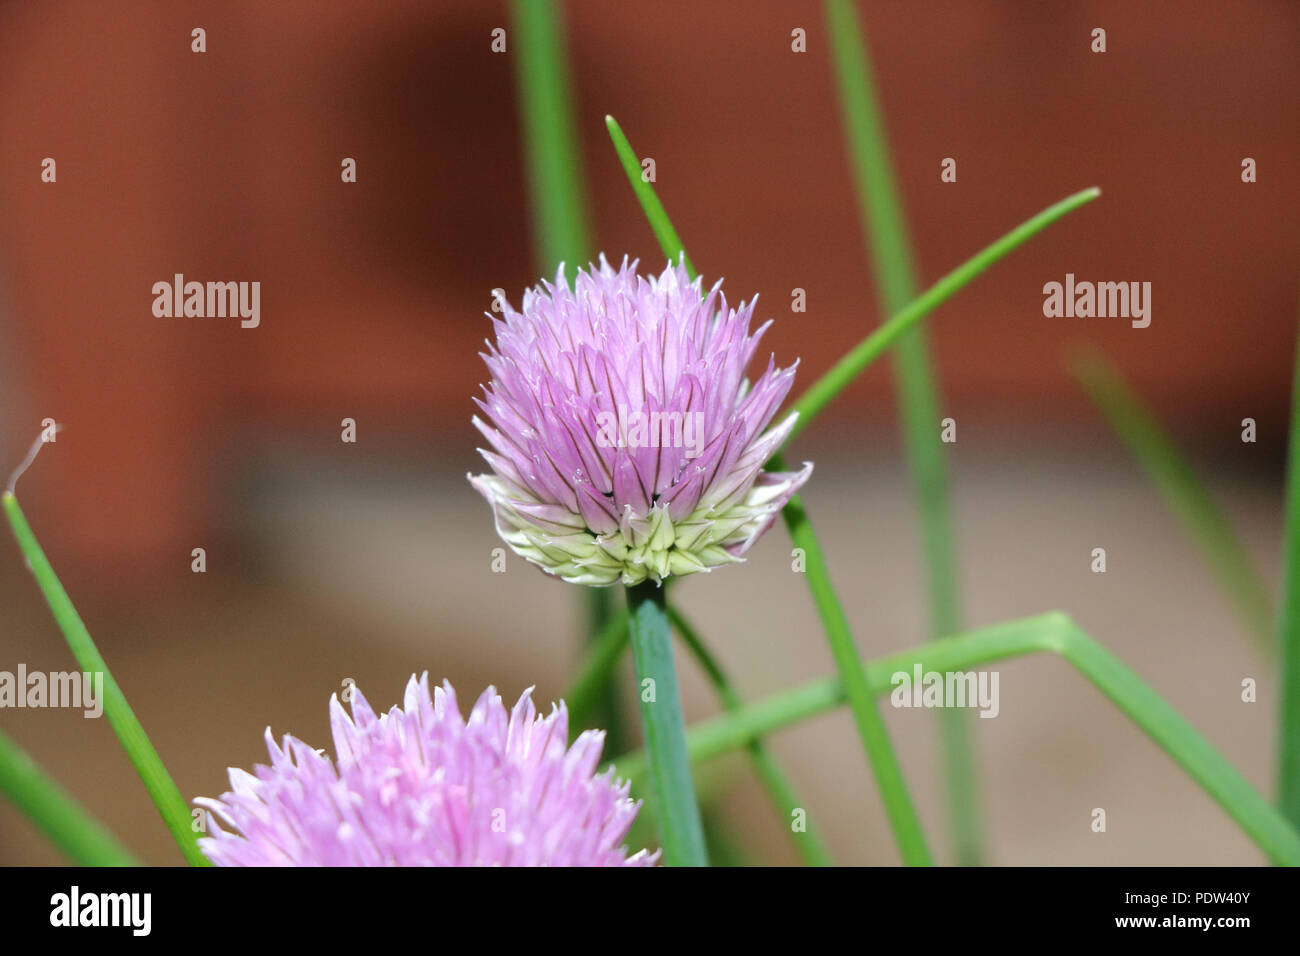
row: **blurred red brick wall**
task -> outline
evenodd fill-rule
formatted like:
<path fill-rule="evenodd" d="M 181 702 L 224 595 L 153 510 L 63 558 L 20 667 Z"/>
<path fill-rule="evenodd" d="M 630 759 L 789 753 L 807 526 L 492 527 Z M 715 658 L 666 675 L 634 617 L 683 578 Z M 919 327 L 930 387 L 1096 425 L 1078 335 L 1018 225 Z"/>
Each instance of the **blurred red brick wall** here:
<path fill-rule="evenodd" d="M 490 30 L 511 25 L 505 4 L 325 1 L 306 4 L 12 3 L 0 8 L 0 332 L 7 346 L 2 459 L 16 461 L 47 415 L 65 423 L 59 466 L 34 483 L 29 496 L 54 503 L 62 522 L 44 535 L 69 560 L 115 567 L 121 580 L 174 556 L 212 523 L 221 487 L 259 432 L 336 445 L 340 418 L 357 416 L 375 444 L 440 440 L 466 450 L 490 288 L 504 286 L 513 298 L 544 269 L 532 261 L 511 57 L 490 52 Z M 1201 428 L 1212 442 L 1235 440 L 1235 422 L 1250 414 L 1274 428 L 1285 409 L 1296 322 L 1300 162 L 1300 5 L 1277 3 L 896 3 L 862 7 L 923 281 L 927 283 L 1036 210 L 1086 185 L 1102 185 L 1105 195 L 1004 262 L 935 317 L 932 329 L 949 409 L 1031 430 L 1088 413 L 1064 369 L 1065 348 L 1079 339 L 1102 345 L 1174 423 Z M 660 258 L 607 144 L 601 117 L 615 113 L 639 151 L 656 159 L 658 188 L 699 267 L 737 298 L 762 292 L 761 314 L 778 319 L 768 342 L 783 360 L 802 354 L 805 383 L 878 322 L 818 3 L 621 5 L 583 0 L 565 6 L 598 249 Z M 1153 326 L 1138 332 L 1121 320 L 1043 319 L 1041 285 L 1070 271 L 1082 278 L 1153 282 Z M 192 279 L 261 281 L 262 326 L 243 331 L 233 319 L 155 319 L 151 285 L 178 272 Z M 893 412 L 887 375 L 872 373 L 834 411 L 841 419 L 887 420 Z M 340 159 L 357 158 L 358 183 L 340 183 Z M 1240 183 L 1242 157 L 1258 160 L 1259 182 Z M 789 312 L 792 288 L 807 289 L 808 313 Z M 958 182 L 940 183 L 939 162 L 956 157 Z M 808 53 L 790 52 L 792 28 L 808 30 Z M 1108 52 L 1090 53 L 1089 32 L 1108 30 Z M 58 183 L 40 182 L 40 161 L 56 158 Z M 207 30 L 207 53 L 190 52 L 192 28 Z"/>

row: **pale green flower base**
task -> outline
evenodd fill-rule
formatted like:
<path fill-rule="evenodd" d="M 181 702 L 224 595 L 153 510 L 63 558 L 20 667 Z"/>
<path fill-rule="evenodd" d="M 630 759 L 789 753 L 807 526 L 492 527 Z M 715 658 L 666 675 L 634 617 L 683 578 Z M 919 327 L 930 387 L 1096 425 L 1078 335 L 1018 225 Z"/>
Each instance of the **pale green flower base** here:
<path fill-rule="evenodd" d="M 470 476 L 471 483 L 491 503 L 499 535 L 516 554 L 567 582 L 592 586 L 637 585 L 649 580 L 660 584 L 669 577 L 709 571 L 716 567 L 743 562 L 741 555 L 767 529 L 793 489 L 803 485 L 813 470 L 808 462 L 801 471 L 780 473 L 781 481 L 772 481 L 773 473 L 766 473 L 767 481 L 756 482 L 741 502 L 719 514 L 710 507 L 700 507 L 683 521 L 673 522 L 666 507 L 654 505 L 645 517 L 626 512 L 616 533 L 598 535 L 587 528 L 583 518 L 560 507 L 535 504 L 530 515 L 520 511 L 521 493 L 508 482 L 494 475 Z"/>

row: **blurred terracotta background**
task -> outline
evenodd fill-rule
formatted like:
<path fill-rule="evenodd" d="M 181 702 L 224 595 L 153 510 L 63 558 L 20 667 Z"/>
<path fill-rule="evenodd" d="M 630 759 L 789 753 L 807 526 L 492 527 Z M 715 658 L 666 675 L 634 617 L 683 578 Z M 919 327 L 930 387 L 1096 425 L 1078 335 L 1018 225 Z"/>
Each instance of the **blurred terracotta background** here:
<path fill-rule="evenodd" d="M 28 515 L 187 794 L 221 790 L 224 765 L 255 761 L 266 723 L 325 745 L 325 701 L 343 676 L 369 677 L 385 702 L 413 669 L 555 697 L 571 668 L 577 612 L 573 594 L 516 563 L 505 588 L 487 575 L 490 517 L 462 479 L 477 463 L 470 419 L 492 288 L 517 296 L 555 264 L 534 261 L 512 56 L 489 51 L 492 28 L 513 26 L 505 3 L 243 3 L 0 4 L 0 462 L 17 462 L 49 416 L 65 428 L 20 487 Z M 1300 285 L 1300 7 L 1293 3 L 887 3 L 861 4 L 923 285 L 1052 201 L 1092 184 L 1104 195 L 1013 254 L 929 320 L 948 413 L 960 422 L 953 469 L 969 620 L 978 624 L 1062 604 L 1104 635 L 1267 788 L 1270 709 L 1243 716 L 1231 693 L 1251 660 L 1195 556 L 1066 372 L 1068 350 L 1087 341 L 1108 352 L 1196 456 L 1266 573 L 1275 575 L 1279 478 Z M 640 154 L 656 159 L 657 188 L 702 273 L 777 320 L 766 341 L 782 362 L 799 355 L 805 385 L 880 321 L 839 120 L 820 4 L 803 2 L 613 4 L 576 0 L 564 5 L 595 248 L 656 263 L 661 257 L 608 144 L 602 117 L 615 114 Z M 1028 702 L 981 732 L 991 761 L 998 862 L 1251 862 L 1258 858 L 1229 823 L 1059 662 L 1010 665 Z M 924 631 L 909 495 L 901 474 L 891 383 L 882 365 L 857 383 L 795 453 L 816 458 L 827 538 L 842 550 L 836 577 L 873 583 L 851 611 L 871 654 L 912 643 Z M 687 591 L 720 639 L 743 687 L 759 692 L 831 672 L 801 582 L 790 583 L 783 540 L 716 591 Z M 5 714 L 7 728 L 152 861 L 175 857 L 105 725 L 89 733 L 71 714 Z M 848 724 L 789 751 L 854 862 L 891 861 L 868 781 L 833 790 L 836 761 L 856 759 Z M 1108 779 L 1145 807 L 1143 836 L 1101 850 L 1046 811 L 1036 832 L 1012 798 L 1051 785 L 1091 808 L 1095 779 Z M 1153 323 L 1042 317 L 1042 286 L 1069 271 L 1081 279 L 1151 281 Z M 0 560 L 5 662 L 70 666 L 12 545 Z M 154 318 L 152 285 L 177 273 L 201 281 L 261 281 L 261 327 L 244 331 L 236 319 Z M 1107 533 L 1134 546 L 1099 596 L 1073 555 Z M 0 863 L 56 859 L 7 808 L 0 812 Z M 757 795 L 743 790 L 738 818 L 766 831 L 769 859 L 789 852 Z M 1045 668 L 1077 693 L 1087 721 L 1031 677 Z M 941 818 L 930 755 L 914 765 L 937 827 Z M 769 628 L 758 661 L 736 622 Z M 796 605 L 774 618 L 762 609 L 777 587 Z M 700 717 L 713 709 L 701 683 L 687 699 Z M 208 548 L 209 574 L 189 572 L 194 546 Z M 875 556 L 862 556 L 852 528 L 870 527 Z M 1259 444 L 1239 442 L 1244 416 L 1259 420 Z M 339 442 L 341 418 L 357 420 L 358 444 Z M 940 183 L 942 158 L 957 158 L 958 182 Z M 1258 161 L 1258 183 L 1241 183 L 1242 157 Z M 1094 26 L 1107 29 L 1107 53 L 1088 50 Z M 807 29 L 808 53 L 791 53 L 792 28 Z M 1217 701 L 1194 657 L 1228 688 Z M 921 755 L 932 733 L 899 728 Z M 340 182 L 342 158 L 357 159 L 358 182 Z M 41 183 L 42 158 L 57 160 L 57 184 Z M 206 29 L 207 53 L 190 52 L 192 28 Z M 807 290 L 808 312 L 790 312 L 793 288 Z"/>

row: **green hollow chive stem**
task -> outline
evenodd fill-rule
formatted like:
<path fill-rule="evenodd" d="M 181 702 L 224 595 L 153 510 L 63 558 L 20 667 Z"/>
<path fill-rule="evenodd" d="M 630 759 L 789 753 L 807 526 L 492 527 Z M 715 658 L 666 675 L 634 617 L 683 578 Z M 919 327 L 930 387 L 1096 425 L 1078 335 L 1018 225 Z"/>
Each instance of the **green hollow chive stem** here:
<path fill-rule="evenodd" d="M 684 722 L 673 659 L 671 629 L 662 588 L 650 580 L 627 588 L 630 639 L 648 763 L 649 790 L 660 827 L 665 864 L 671 866 L 708 866 L 700 813 L 691 777 L 691 770 L 686 748 Z"/>
<path fill-rule="evenodd" d="M 868 49 L 853 5 L 847 0 L 827 0 L 825 10 L 844 126 L 847 132 L 859 201 L 862 228 L 868 239 L 879 302 L 885 315 L 895 313 L 916 297 L 916 277 L 900 191 L 894 177 L 886 129 L 876 95 Z M 959 597 L 952 534 L 945 451 L 937 430 L 941 415 L 938 382 L 930 356 L 925 327 L 918 325 L 899 340 L 894 356 L 895 386 L 904 441 L 918 517 L 929 611 L 930 638 L 957 632 L 960 627 Z M 945 709 L 938 714 L 944 765 L 944 785 L 955 860 L 958 865 L 979 865 L 983 856 L 980 793 L 968 714 L 958 709 Z"/>
<path fill-rule="evenodd" d="M 204 866 L 209 862 L 199 849 L 190 810 L 98 650 L 83 622 L 36 539 L 12 491 L 4 491 L 2 500 L 5 513 L 35 579 L 74 657 L 83 671 L 104 674 L 104 713 L 185 858 L 191 865 Z"/>
<path fill-rule="evenodd" d="M 74 863 L 85 866 L 137 866 L 139 862 L 113 835 L 54 780 L 47 775 L 19 746 L 0 732 L 0 791 L 22 812 Z"/>
<path fill-rule="evenodd" d="M 620 607 L 592 644 L 575 679 L 564 696 L 569 711 L 571 727 L 586 726 L 599 692 L 628 644 L 628 611 Z M 730 710 L 740 709 L 745 702 L 697 631 L 675 607 L 668 603 L 667 610 L 671 624 L 705 673 L 723 705 Z M 781 818 L 786 824 L 793 808 L 806 808 L 774 756 L 761 741 L 755 741 L 747 748 L 756 774 Z M 804 830 L 792 830 L 794 842 L 805 864 L 812 866 L 831 866 L 831 857 L 819 832 L 812 820 L 808 819 Z M 610 752 L 619 752 L 611 746 Z"/>

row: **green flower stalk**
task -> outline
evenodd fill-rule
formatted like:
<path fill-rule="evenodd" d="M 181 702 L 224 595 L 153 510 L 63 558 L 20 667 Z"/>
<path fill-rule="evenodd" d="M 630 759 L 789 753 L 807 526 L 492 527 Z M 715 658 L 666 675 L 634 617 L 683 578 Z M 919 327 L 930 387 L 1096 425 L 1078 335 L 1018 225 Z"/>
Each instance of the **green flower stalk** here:
<path fill-rule="evenodd" d="M 31 452 L 13 475 L 1 499 L 6 516 L 30 568 L 73 654 L 83 671 L 104 674 L 104 713 L 187 861 L 194 865 L 206 865 L 207 861 L 198 848 L 189 808 L 108 667 L 40 546 L 14 494 L 16 480 L 30 464 L 42 445 L 43 439 L 38 439 Z"/>

